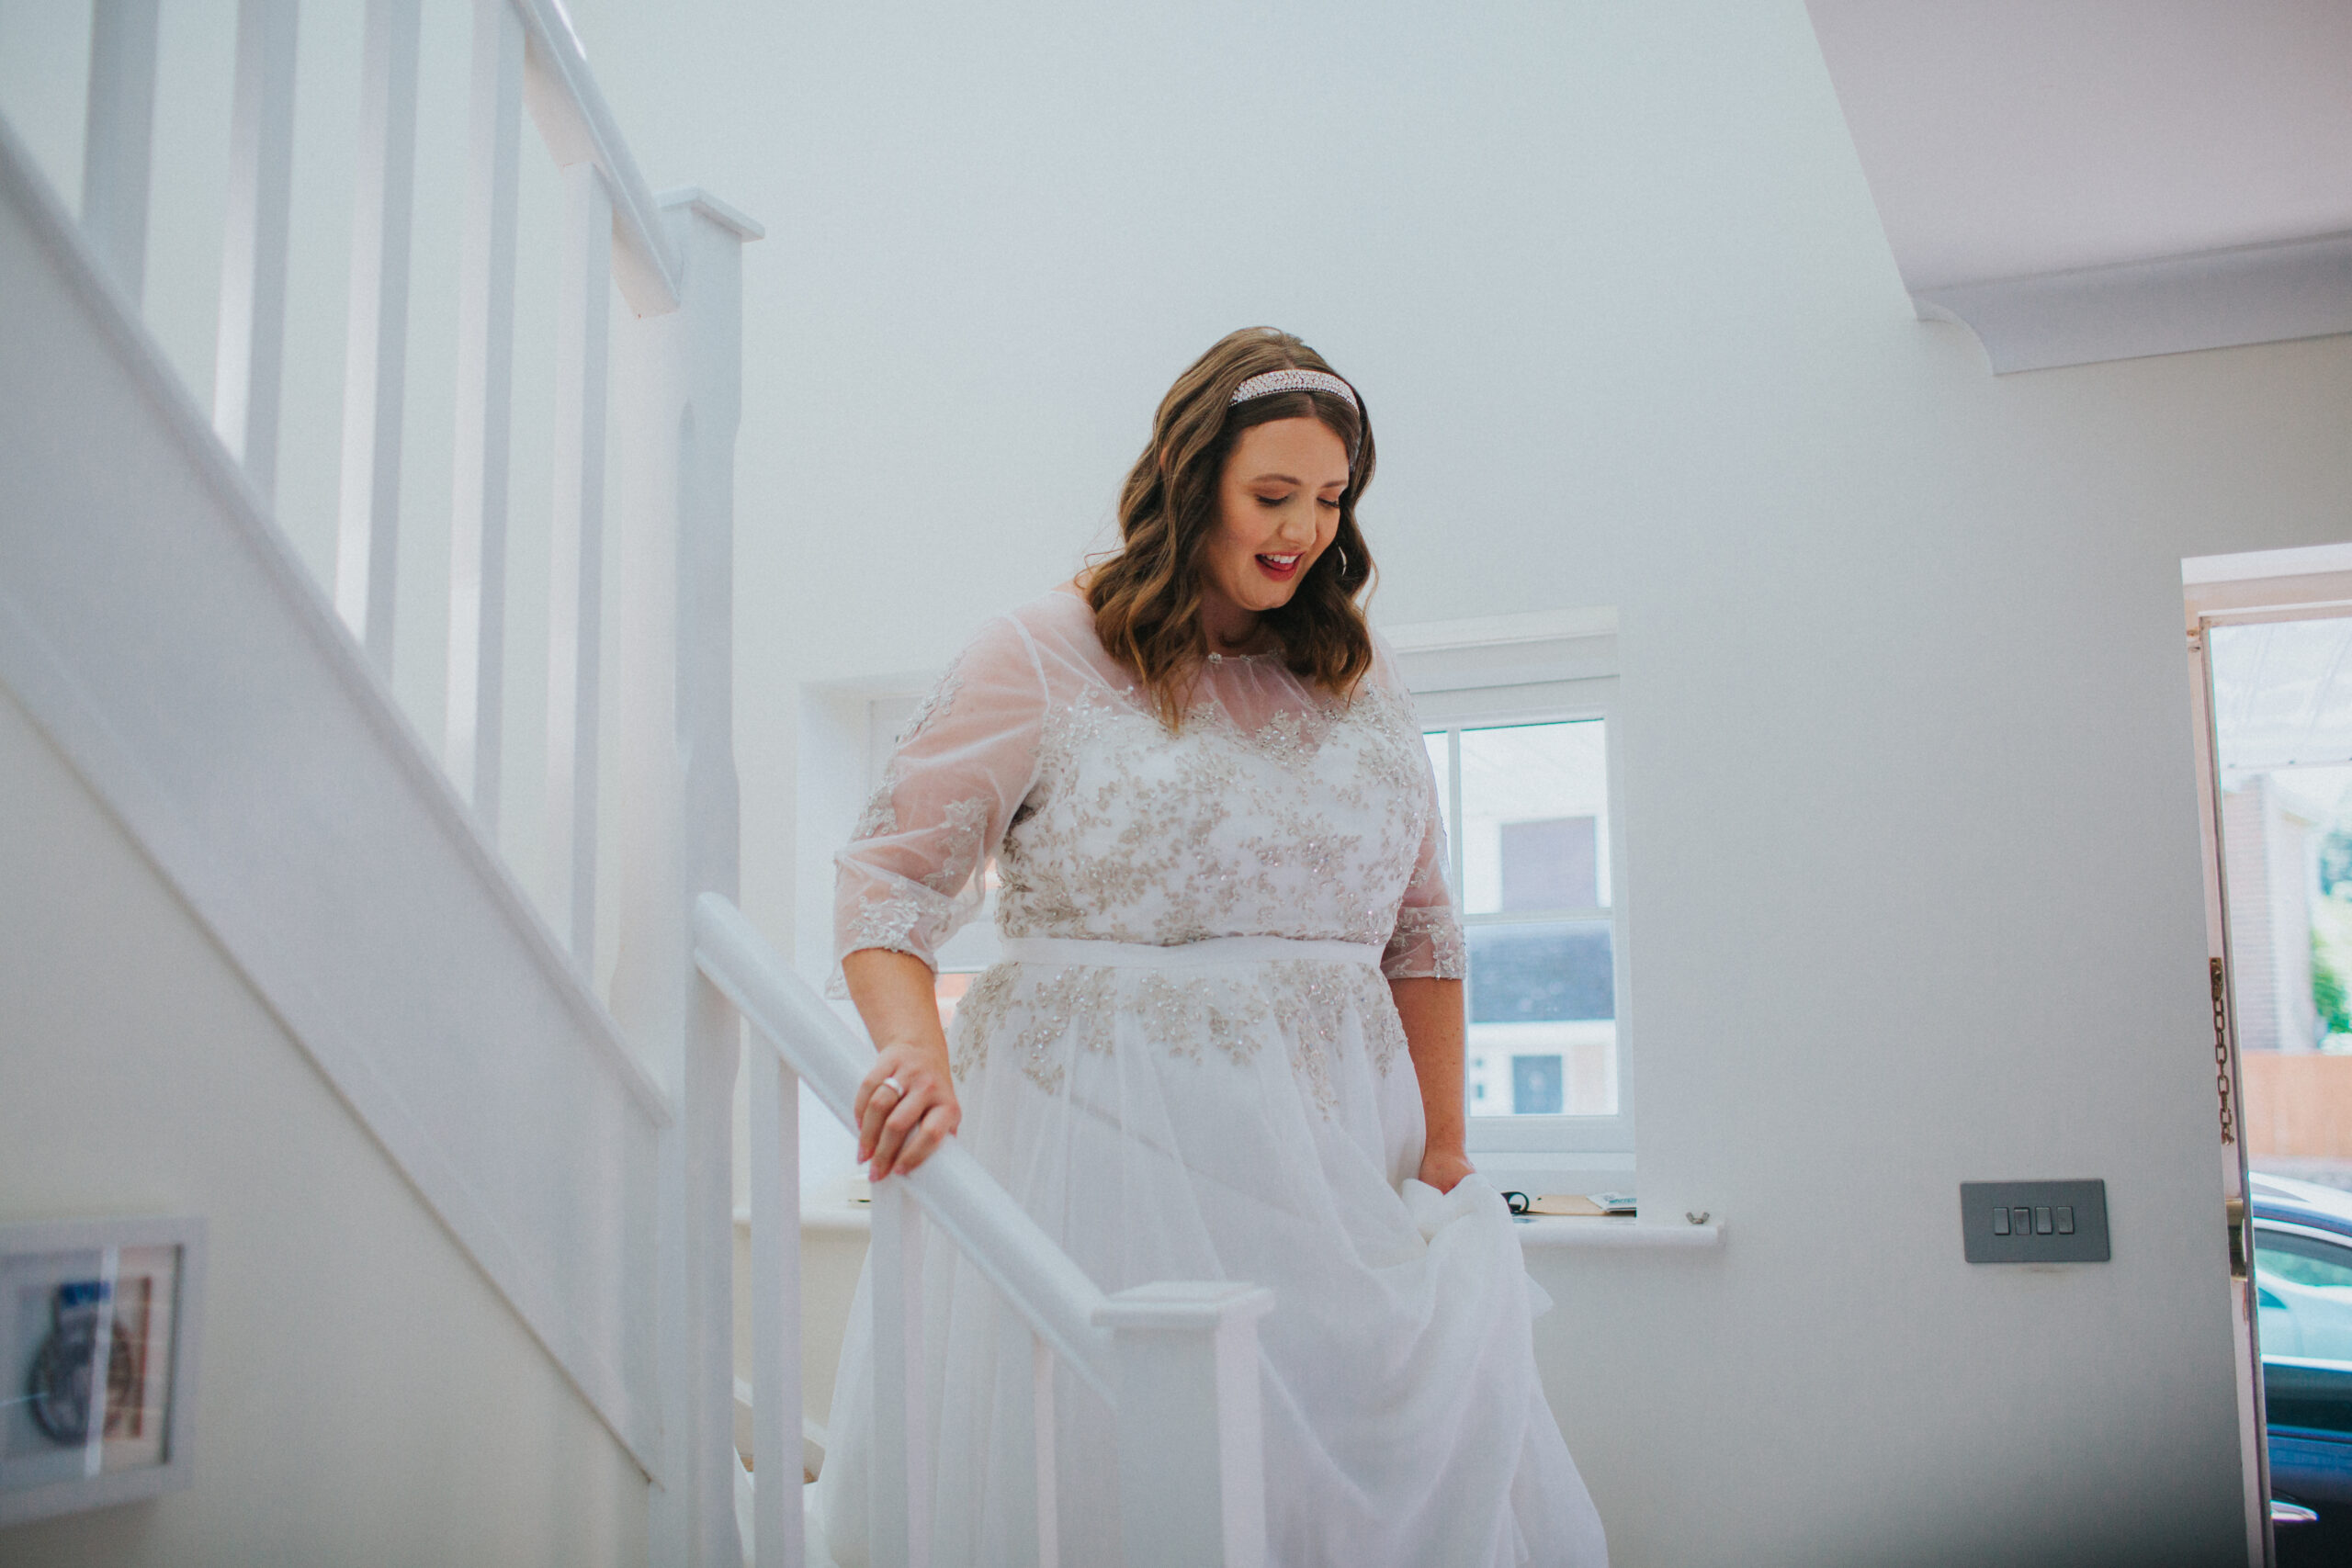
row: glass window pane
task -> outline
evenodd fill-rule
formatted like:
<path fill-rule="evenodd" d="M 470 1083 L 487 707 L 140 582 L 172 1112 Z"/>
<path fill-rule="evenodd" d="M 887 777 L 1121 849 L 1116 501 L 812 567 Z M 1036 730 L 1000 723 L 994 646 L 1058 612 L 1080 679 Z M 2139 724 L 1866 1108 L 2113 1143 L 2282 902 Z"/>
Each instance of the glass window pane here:
<path fill-rule="evenodd" d="M 1469 914 L 1604 909 L 1611 903 L 1605 721 L 1597 719 L 1464 730 L 1461 736 L 1463 908 Z"/>
<path fill-rule="evenodd" d="M 1469 956 L 1468 1047 L 1469 1109 L 1472 1115 L 1615 1114 L 1617 1104 L 1612 936 L 1608 919 L 1472 926 L 1466 933 Z"/>
<path fill-rule="evenodd" d="M 2266 1362 L 2276 1357 L 2324 1360 L 2352 1367 L 2352 1249 L 2324 1240 L 2258 1226 L 2255 1244 L 2259 1336 Z M 2338 1393 L 2332 1419 L 2318 1423 L 2308 1411 L 2284 1417 L 2284 1424 L 2343 1426 L 2346 1414 Z M 2282 1422 L 2280 1404 L 2274 1399 L 2270 1418 L 2275 1425 Z"/>
<path fill-rule="evenodd" d="M 1611 931 L 1606 919 L 1475 926 L 1466 934 L 1474 979 L 1470 1002 L 1470 1021 L 1502 1023 L 1611 1021 L 1614 1018 Z"/>
<path fill-rule="evenodd" d="M 2258 1278 L 2267 1284 L 2284 1280 L 2312 1288 L 2352 1289 L 2352 1248 L 2290 1233 L 2277 1232 L 2263 1226 L 2256 1234 L 2256 1258 Z"/>
<path fill-rule="evenodd" d="M 2210 632 L 2222 872 L 2229 905 L 2229 957 L 2243 1097 L 2238 1111 L 2254 1171 L 2352 1189 L 2352 617 L 2216 626 Z"/>

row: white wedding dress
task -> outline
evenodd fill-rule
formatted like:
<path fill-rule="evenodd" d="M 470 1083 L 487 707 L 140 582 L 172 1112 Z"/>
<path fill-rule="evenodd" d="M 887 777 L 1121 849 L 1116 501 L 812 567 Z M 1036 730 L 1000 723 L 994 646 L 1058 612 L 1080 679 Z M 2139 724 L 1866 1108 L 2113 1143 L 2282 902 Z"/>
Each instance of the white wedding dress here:
<path fill-rule="evenodd" d="M 1432 779 L 1412 710 L 1385 652 L 1351 702 L 1309 689 L 1272 657 L 1212 659 L 1180 733 L 1170 735 L 1133 680 L 1102 651 L 1086 603 L 1059 590 L 983 628 L 913 718 L 838 868 L 837 952 L 888 947 L 926 958 L 980 904 L 983 864 L 994 854 L 1007 961 L 978 978 L 957 1008 L 949 1045 L 964 1115 L 958 1138 L 1106 1292 L 1156 1280 L 1241 1280 L 1272 1288 L 1277 1305 L 1259 1321 L 1270 1561 L 1285 1568 L 1495 1568 L 1606 1563 L 1603 1531 L 1537 1380 L 1529 1324 L 1542 1307 L 1499 1195 L 1476 1175 L 1443 1195 L 1415 1179 L 1425 1140 L 1421 1098 L 1386 978 L 1463 974 Z M 1001 1354 L 1008 1306 L 934 1229 L 923 1258 L 935 1562 L 1010 1564 L 1026 1475 L 1006 1473 L 1029 1358 Z M 1120 1560 L 1111 1412 L 1065 1370 L 1055 1397 L 1061 1562 L 1082 1568 Z M 865 1564 L 872 1391 L 866 1280 L 861 1280 L 843 1346 L 817 1504 L 828 1548 L 843 1568 Z"/>

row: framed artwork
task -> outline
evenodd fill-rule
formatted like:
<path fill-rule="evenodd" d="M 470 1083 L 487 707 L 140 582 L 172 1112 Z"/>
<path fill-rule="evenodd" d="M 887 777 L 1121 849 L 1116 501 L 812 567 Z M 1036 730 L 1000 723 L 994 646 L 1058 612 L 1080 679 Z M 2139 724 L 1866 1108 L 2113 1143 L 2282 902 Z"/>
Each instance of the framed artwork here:
<path fill-rule="evenodd" d="M 196 1349 L 199 1338 L 204 1269 L 204 1224 L 198 1218 L 163 1218 L 0 1224 L 0 1526 L 163 1495 L 189 1484 Z"/>

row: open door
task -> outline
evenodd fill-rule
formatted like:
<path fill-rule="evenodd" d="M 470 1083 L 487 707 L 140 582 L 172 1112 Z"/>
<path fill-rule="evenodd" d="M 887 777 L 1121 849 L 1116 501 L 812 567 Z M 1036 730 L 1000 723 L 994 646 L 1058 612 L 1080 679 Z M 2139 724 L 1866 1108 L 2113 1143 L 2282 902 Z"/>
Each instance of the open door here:
<path fill-rule="evenodd" d="M 2249 1561 L 2272 1564 L 2352 1561 L 2352 546 L 2185 562 L 2186 605 L 2209 936 L 2207 984 L 2212 998 L 2215 1131 L 2229 1229 L 2229 1281 L 2236 1341 Z"/>

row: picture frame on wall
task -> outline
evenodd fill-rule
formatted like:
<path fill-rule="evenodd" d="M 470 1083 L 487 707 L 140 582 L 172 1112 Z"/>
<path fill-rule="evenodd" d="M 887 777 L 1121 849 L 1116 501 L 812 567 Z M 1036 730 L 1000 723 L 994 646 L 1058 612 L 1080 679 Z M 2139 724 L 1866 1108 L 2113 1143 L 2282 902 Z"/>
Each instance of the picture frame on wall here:
<path fill-rule="evenodd" d="M 0 1526 L 161 1495 L 187 1486 L 192 1479 L 193 1404 L 204 1284 L 205 1227 L 197 1217 L 34 1222 L 0 1224 Z"/>

